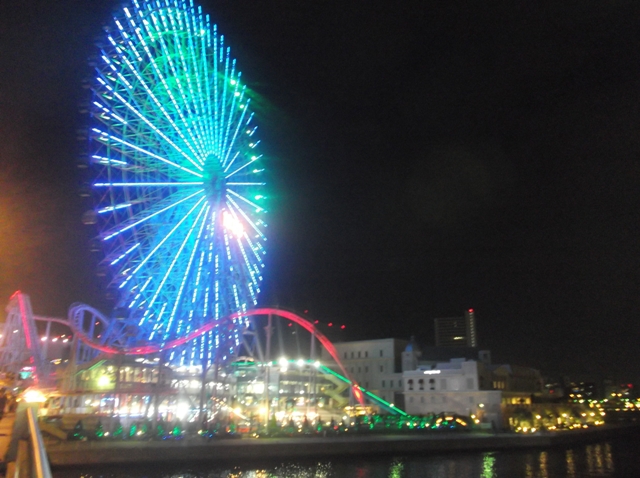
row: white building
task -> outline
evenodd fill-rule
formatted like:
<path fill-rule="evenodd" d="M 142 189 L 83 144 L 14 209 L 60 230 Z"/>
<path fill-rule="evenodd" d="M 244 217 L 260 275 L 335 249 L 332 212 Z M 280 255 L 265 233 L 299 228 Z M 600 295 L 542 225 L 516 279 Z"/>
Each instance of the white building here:
<path fill-rule="evenodd" d="M 377 395 L 384 400 L 403 409 L 403 396 L 402 355 L 409 342 L 391 338 L 387 339 L 334 343 L 341 361 L 353 379 L 361 386 Z M 323 362 L 328 364 L 332 360 L 328 353 L 323 348 L 322 355 Z"/>
<path fill-rule="evenodd" d="M 510 407 L 523 406 L 530 406 L 532 396 L 541 392 L 542 379 L 538 371 L 529 368 L 504 365 L 495 365 L 461 358 L 430 365 L 420 365 L 414 370 L 403 371 L 405 402 L 405 412 L 414 415 L 436 414 L 446 412 L 469 416 L 474 415 L 482 422 L 501 428 L 506 428 L 505 418 Z"/>

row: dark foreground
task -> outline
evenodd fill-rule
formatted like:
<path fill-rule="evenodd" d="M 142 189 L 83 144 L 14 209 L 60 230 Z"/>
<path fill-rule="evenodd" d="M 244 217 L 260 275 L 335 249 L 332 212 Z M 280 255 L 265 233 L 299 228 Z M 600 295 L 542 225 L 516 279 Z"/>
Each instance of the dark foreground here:
<path fill-rule="evenodd" d="M 75 442 L 63 442 L 48 444 L 47 449 L 52 466 L 57 467 L 92 465 L 109 465 L 175 463 L 214 463 L 218 464 L 245 463 L 249 460 L 300 460 L 362 456 L 375 457 L 399 455 L 419 455 L 456 452 L 473 452 L 508 451 L 560 447 L 569 447 L 581 444 L 637 436 L 640 432 L 638 426 L 610 425 L 591 429 L 532 435 L 476 433 L 468 432 L 431 434 L 407 436 L 400 435 L 374 436 L 348 436 L 325 438 L 314 437 L 306 438 L 241 439 L 219 440 L 187 439 L 179 441 Z"/>

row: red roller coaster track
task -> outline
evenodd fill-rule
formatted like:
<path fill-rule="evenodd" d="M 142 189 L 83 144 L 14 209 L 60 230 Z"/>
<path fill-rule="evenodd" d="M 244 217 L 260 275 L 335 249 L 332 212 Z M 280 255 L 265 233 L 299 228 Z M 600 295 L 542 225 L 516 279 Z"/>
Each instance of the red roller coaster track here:
<path fill-rule="evenodd" d="M 360 403 L 364 405 L 364 398 L 359 386 L 353 379 L 342 363 L 335 348 L 329 339 L 310 322 L 294 313 L 274 308 L 260 308 L 241 313 L 237 313 L 223 319 L 211 322 L 183 337 L 160 345 L 155 344 L 128 348 L 113 347 L 98 343 L 84 332 L 70 324 L 75 335 L 87 346 L 108 354 L 133 355 L 144 355 L 156 353 L 171 349 L 184 344 L 217 327 L 235 327 L 234 320 L 243 317 L 266 315 L 275 315 L 289 320 L 301 326 L 319 340 L 322 345 L 332 357 L 342 372 L 351 382 L 354 396 Z"/>

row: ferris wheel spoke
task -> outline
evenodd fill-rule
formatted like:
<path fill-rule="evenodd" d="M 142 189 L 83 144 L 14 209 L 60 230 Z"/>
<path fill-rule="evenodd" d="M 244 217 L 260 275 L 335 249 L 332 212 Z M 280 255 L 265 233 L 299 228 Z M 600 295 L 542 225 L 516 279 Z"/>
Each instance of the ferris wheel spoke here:
<path fill-rule="evenodd" d="M 244 265 L 246 266 L 246 274 L 248 274 L 251 281 L 248 285 L 250 289 L 250 293 L 255 305 L 257 293 L 259 292 L 259 286 L 256 275 L 251 266 L 243 244 L 242 245 L 242 240 L 246 234 L 240 236 L 236 236 L 235 240 L 238 249 L 244 261 Z"/>
<path fill-rule="evenodd" d="M 137 242 L 123 253 L 119 255 L 113 260 L 109 261 L 109 266 L 113 266 L 120 262 L 120 261 L 126 257 L 139 247 L 141 243 Z"/>
<path fill-rule="evenodd" d="M 231 189 L 227 189 L 227 192 L 241 200 L 247 204 L 255 208 L 256 212 L 261 212 L 264 210 L 263 207 L 251 201 L 245 197 L 236 192 Z"/>
<path fill-rule="evenodd" d="M 91 156 L 91 160 L 95 160 L 95 162 L 103 165 L 107 165 L 111 167 L 128 167 L 130 166 L 127 162 L 95 154 Z"/>
<path fill-rule="evenodd" d="M 221 61 L 224 56 L 224 70 L 221 95 L 217 100 L 218 109 L 217 130 L 216 152 L 220 157 L 222 154 L 223 132 L 225 121 L 225 112 L 224 104 L 227 97 L 227 91 L 230 81 L 228 77 L 229 69 L 229 47 L 226 51 L 226 56 L 224 53 L 224 37 L 220 36 L 220 55 Z"/>
<path fill-rule="evenodd" d="M 211 81 L 210 70 L 208 67 L 207 59 L 208 55 L 207 50 L 211 45 L 211 29 L 208 14 L 204 18 L 204 24 L 201 6 L 199 9 L 199 16 L 201 25 L 203 25 L 205 33 L 200 35 L 201 46 L 200 47 L 202 52 L 197 70 L 201 72 L 197 77 L 199 88 L 204 84 L 204 92 L 202 92 L 200 98 L 203 104 L 203 108 L 204 114 L 203 119 L 205 126 L 207 137 L 207 151 L 214 151 L 214 131 L 212 110 L 211 103 Z M 194 55 L 194 63 L 198 63 Z"/>
<path fill-rule="evenodd" d="M 206 151 L 206 145 L 204 139 L 206 135 L 203 129 L 200 120 L 204 113 L 200 111 L 198 99 L 200 95 L 196 95 L 193 88 L 191 71 L 195 71 L 195 79 L 199 78 L 197 66 L 193 64 L 189 66 L 187 63 L 185 48 L 178 48 L 182 71 L 186 80 L 188 91 L 188 96 L 189 100 L 185 97 L 182 86 L 180 89 L 184 100 L 186 104 L 190 104 L 193 108 L 195 112 L 195 116 L 198 120 L 195 128 L 199 130 L 198 139 L 202 149 Z M 197 50 L 193 42 L 193 34 L 189 20 L 191 17 L 195 22 L 195 15 L 186 15 L 178 16 L 178 22 L 183 21 L 186 27 L 181 30 L 187 33 L 187 40 L 189 44 L 187 49 L 190 53 L 189 57 L 192 61 L 197 54 Z M 178 29 L 174 27 L 174 42 L 178 45 L 183 45 L 177 33 Z M 169 19 L 173 22 L 173 16 Z"/>
<path fill-rule="evenodd" d="M 93 132 L 98 133 L 98 140 L 102 141 L 106 141 L 110 140 L 127 147 L 149 157 L 162 162 L 197 177 L 202 178 L 202 174 L 191 170 L 156 154 L 141 147 L 137 146 L 130 142 L 108 133 L 97 128 L 93 128 Z"/>
<path fill-rule="evenodd" d="M 103 214 L 130 207 L 132 206 L 132 203 L 128 202 L 129 203 L 123 203 L 110 206 L 99 209 L 96 212 L 99 214 Z"/>
<path fill-rule="evenodd" d="M 127 67 L 130 74 L 132 74 L 138 82 L 143 88 L 147 96 L 152 99 L 158 109 L 162 114 L 163 119 L 170 125 L 175 133 L 181 138 L 185 145 L 192 153 L 194 157 L 198 157 L 199 154 L 191 143 L 186 137 L 183 132 L 173 120 L 171 115 L 161 102 L 140 73 L 130 60 L 123 54 L 121 49 L 117 45 L 116 40 L 109 36 L 109 41 L 115 46 L 121 60 Z M 117 94 L 117 88 L 109 85 L 108 80 L 115 84 L 115 79 L 111 79 L 107 76 L 103 76 L 102 81 L 98 80 L 103 84 L 110 94 Z M 125 90 L 132 92 L 135 87 L 125 77 L 121 72 L 117 72 L 117 77 L 125 86 Z M 129 37 L 126 41 L 131 48 L 140 59 L 139 54 L 131 42 Z M 112 63 L 104 53 L 102 59 L 107 65 L 112 66 Z M 189 157 L 186 158 L 197 168 L 201 167 Z M 117 22 L 122 33 L 124 29 L 121 24 Z M 120 100 L 121 95 L 115 97 Z M 155 126 L 151 128 L 155 131 Z"/>
<path fill-rule="evenodd" d="M 182 225 L 198 206 L 206 199 L 202 196 L 198 201 L 176 224 L 158 243 L 134 269 L 128 277 L 120 284 L 119 288 L 122 288 L 128 284 L 131 280 L 140 270 L 143 266 L 153 258 L 156 253 L 167 241 Z"/>
<path fill-rule="evenodd" d="M 163 188 L 168 187 L 183 186 L 198 187 L 202 188 L 203 182 L 199 181 L 195 182 L 182 182 L 174 181 L 164 182 L 160 181 L 158 182 L 98 182 L 93 184 L 94 187 L 102 187 L 131 188 L 154 187 L 159 187 Z M 198 191 L 202 193 L 202 189 Z"/>
<path fill-rule="evenodd" d="M 191 108 L 191 101 L 187 98 L 194 98 L 193 91 L 189 92 L 185 92 L 182 84 L 181 77 L 184 77 L 189 84 L 190 82 L 190 74 L 183 61 L 182 68 L 179 70 L 174 63 L 173 58 L 175 54 L 171 52 L 163 36 L 161 34 L 158 40 L 176 83 L 178 90 L 183 101 L 183 105 L 190 110 Z M 195 138 L 192 134 L 192 140 L 198 143 L 199 149 L 199 154 L 204 157 L 206 149 L 202 141 L 204 136 L 201 130 Z M 178 45 L 178 54 L 183 58 L 183 49 L 179 46 L 181 43 L 177 35 L 178 28 L 172 22 L 172 29 L 174 33 L 174 45 Z M 152 20 L 155 32 L 161 28 L 158 22 L 157 16 L 151 11 L 150 16 Z M 145 22 L 144 25 L 148 34 L 152 37 L 153 31 L 149 23 Z M 195 117 L 200 117 L 200 112 L 196 110 Z M 172 15 L 169 20 L 173 22 Z M 188 116 L 192 117 L 191 112 Z"/>
<path fill-rule="evenodd" d="M 225 178 L 228 179 L 238 173 L 242 171 L 248 166 L 259 159 L 260 159 L 261 155 L 260 156 L 252 155 L 247 162 L 232 172 L 228 174 L 227 174 Z M 227 172 L 228 168 L 232 165 L 234 161 L 231 161 L 225 170 L 225 174 Z"/>
<path fill-rule="evenodd" d="M 199 202 L 203 200 L 202 190 L 195 191 L 195 193 L 172 202 L 170 204 L 150 213 L 148 209 L 144 211 L 144 216 L 140 218 L 134 217 L 131 223 L 120 224 L 118 229 L 111 231 L 107 231 L 103 238 L 104 242 L 126 231 L 130 230 L 143 223 L 191 199 L 200 197 Z"/>
<path fill-rule="evenodd" d="M 195 229 L 197 225 L 201 220 L 205 212 L 209 208 L 208 204 L 204 203 L 195 219 L 192 223 L 188 231 L 174 255 L 170 263 L 166 268 L 165 272 L 160 281 L 149 302 L 147 310 L 138 324 L 143 325 L 150 310 L 151 311 L 158 297 L 162 291 L 170 275 L 173 271 Z M 172 319 L 167 324 L 167 331 L 171 327 Z M 173 300 L 178 303 L 179 297 L 175 297 Z M 201 223 L 204 224 L 204 219 Z"/>
<path fill-rule="evenodd" d="M 233 140 L 237 135 L 237 130 L 240 126 L 246 112 L 249 101 L 245 105 L 242 101 L 244 98 L 244 91 L 246 87 L 243 86 L 241 91 L 238 90 L 240 85 L 239 80 L 242 74 L 238 73 L 237 79 L 230 80 L 233 84 L 234 88 L 230 104 L 228 110 L 227 120 L 225 128 L 225 136 L 221 145 L 221 156 L 223 159 L 223 165 L 232 149 L 232 144 L 229 143 L 229 135 L 233 129 L 235 116 L 237 110 L 236 103 L 237 102 L 241 111 L 240 116 L 240 120 L 236 122 L 236 129 L 234 132 Z M 235 70 L 235 59 L 232 63 L 231 79 Z"/>
<path fill-rule="evenodd" d="M 227 182 L 227 186 L 263 186 L 267 184 L 263 182 Z"/>
<path fill-rule="evenodd" d="M 201 241 L 203 237 L 203 230 L 206 223 L 206 217 L 210 208 L 207 208 L 199 229 L 195 245 L 192 249 L 187 266 L 185 269 L 175 303 L 171 313 L 167 327 L 168 331 L 177 313 L 187 281 L 192 272 L 192 267 L 196 254 L 199 250 Z M 189 318 L 192 319 L 194 311 L 193 305 L 195 301 L 195 296 L 197 293 L 197 288 L 194 292 L 194 296 L 191 301 L 191 305 L 189 306 Z M 179 332 L 182 321 L 179 322 L 177 332 Z M 198 277 L 199 277 L 201 270 L 198 270 Z M 153 335 L 148 338 L 153 340 Z M 202 265 L 202 260 L 200 263 L 200 268 Z"/>
<path fill-rule="evenodd" d="M 164 132 L 153 124 L 154 123 L 135 106 L 116 91 L 112 90 L 111 94 L 120 104 L 125 106 L 129 112 L 136 116 L 141 121 L 165 141 L 165 143 L 172 147 L 177 152 L 188 161 L 194 165 L 197 169 L 202 170 L 201 165 L 197 164 L 193 159 Z M 192 150 L 192 155 L 196 152 Z"/>
<path fill-rule="evenodd" d="M 159 80 L 164 89 L 163 91 L 168 97 L 174 108 L 174 112 L 179 116 L 186 132 L 191 139 L 191 143 L 198 151 L 199 157 L 203 158 L 205 155 L 199 142 L 194 136 L 189 126 L 189 123 L 182 110 L 173 92 L 172 88 L 168 85 L 167 80 L 161 70 L 156 61 L 156 57 L 152 53 L 139 25 L 135 21 L 129 11 L 125 7 L 124 11 L 132 28 L 133 32 L 141 44 L 149 62 L 155 74 L 157 80 Z M 163 41 L 162 35 L 159 35 L 160 42 Z M 146 30 L 146 26 L 143 21 L 143 26 Z M 173 16 L 168 17 L 173 19 Z"/>
<path fill-rule="evenodd" d="M 163 338 L 164 340 L 168 339 L 173 330 L 172 325 L 179 311 L 179 306 L 181 305 L 182 295 L 187 279 L 191 272 L 191 267 L 193 259 L 195 255 L 196 248 L 194 248 L 180 286 L 174 306 L 169 317 Z M 192 303 L 181 309 L 182 314 L 188 313 L 189 323 L 193 320 L 195 309 Z M 180 319 L 174 332 L 179 333 L 184 321 Z M 206 314 L 203 314 L 204 322 L 207 320 Z"/>

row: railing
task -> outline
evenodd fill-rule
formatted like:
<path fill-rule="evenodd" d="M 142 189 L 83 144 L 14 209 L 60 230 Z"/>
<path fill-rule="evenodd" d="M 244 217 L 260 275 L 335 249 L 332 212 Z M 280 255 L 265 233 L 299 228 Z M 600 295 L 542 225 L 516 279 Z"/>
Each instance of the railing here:
<path fill-rule="evenodd" d="M 43 440 L 37 421 L 37 411 L 32 407 L 27 407 L 25 411 L 26 415 L 22 417 L 16 416 L 16 420 L 26 420 L 26 427 L 19 426 L 15 427 L 13 433 L 21 436 L 12 437 L 12 441 L 18 439 L 17 454 L 15 462 L 10 462 L 6 474 L 6 478 L 52 478 L 51 470 Z M 28 430 L 20 430 L 22 429 L 28 427 Z"/>

